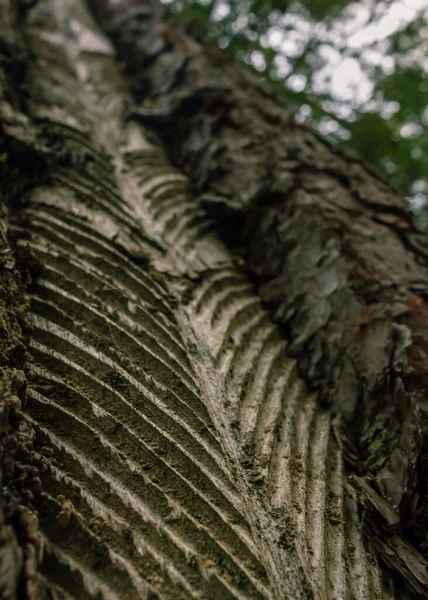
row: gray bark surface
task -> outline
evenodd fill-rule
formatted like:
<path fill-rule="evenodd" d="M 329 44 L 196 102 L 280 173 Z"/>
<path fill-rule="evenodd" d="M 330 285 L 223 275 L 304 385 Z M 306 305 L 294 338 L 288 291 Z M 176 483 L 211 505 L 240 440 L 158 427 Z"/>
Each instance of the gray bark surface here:
<path fill-rule="evenodd" d="M 409 257 L 427 240 L 411 223 L 399 201 L 356 160 L 339 157 L 312 133 L 297 127 L 251 75 L 188 38 L 176 22 L 167 20 L 158 4 L 91 3 L 91 8 L 123 56 L 117 60 L 110 40 L 98 29 L 85 2 L 49 0 L 15 6 L 1 0 L 0 92 L 2 200 L 10 212 L 2 214 L 1 315 L 3 329 L 1 407 L 5 414 L 0 457 L 7 491 L 0 531 L 0 584 L 5 598 L 104 599 L 185 598 L 400 599 L 426 593 L 428 577 L 420 529 L 424 523 L 423 468 L 423 378 L 408 352 L 422 348 L 424 305 L 424 265 Z M 367 288 L 355 292 L 358 236 L 375 224 L 368 268 L 379 282 L 378 314 L 353 328 L 369 301 Z M 388 392 L 382 400 L 386 422 L 370 394 L 378 392 L 364 368 L 384 373 L 383 352 L 390 356 Z M 374 207 L 356 203 L 358 194 L 344 179 L 345 175 L 375 191 Z M 18 463 L 5 440 L 13 438 L 21 463 L 19 484 L 4 466 Z M 367 379 L 367 395 L 356 392 L 356 377 Z M 390 294 L 386 277 L 397 277 L 397 293 Z M 398 300 L 408 307 L 410 292 L 415 309 L 398 311 Z M 356 361 L 354 378 L 346 367 L 349 355 Z M 365 450 L 364 435 L 380 448 Z M 290 143 L 306 148 L 289 156 Z M 339 367 L 334 387 L 328 374 Z M 350 339 L 337 334 L 351 326 Z M 364 330 L 366 345 L 355 339 Z M 388 255 L 392 262 L 378 275 Z M 355 410 L 365 416 L 355 425 Z"/>

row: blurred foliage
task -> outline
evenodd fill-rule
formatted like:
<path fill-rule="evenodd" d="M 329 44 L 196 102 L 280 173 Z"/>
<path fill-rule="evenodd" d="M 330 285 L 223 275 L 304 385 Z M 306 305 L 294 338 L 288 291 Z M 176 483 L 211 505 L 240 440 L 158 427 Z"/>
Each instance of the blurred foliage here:
<path fill-rule="evenodd" d="M 354 149 L 379 169 L 394 188 L 409 199 L 412 206 L 428 223 L 428 0 L 364 0 L 360 3 L 344 0 L 182 0 L 162 0 L 199 34 L 208 37 L 259 73 L 262 78 L 267 80 L 295 113 L 298 120 L 307 122 L 329 138 L 331 142 L 344 144 Z"/>

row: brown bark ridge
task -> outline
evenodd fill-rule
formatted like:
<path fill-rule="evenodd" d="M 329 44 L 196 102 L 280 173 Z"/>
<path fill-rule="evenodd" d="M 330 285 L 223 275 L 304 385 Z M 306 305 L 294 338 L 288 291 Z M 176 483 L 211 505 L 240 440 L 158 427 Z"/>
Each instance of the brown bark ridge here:
<path fill-rule="evenodd" d="M 397 428 L 393 419 L 423 406 L 416 394 L 420 380 L 405 362 L 414 334 L 408 312 L 390 316 L 395 350 L 390 362 L 392 397 L 379 395 L 379 405 L 392 421 L 385 430 L 369 394 L 357 398 L 368 436 L 387 431 L 373 465 L 366 462 L 351 404 L 343 399 L 345 366 L 335 379 L 336 396 L 317 374 L 330 368 L 327 340 L 340 348 L 339 323 L 352 335 L 342 354 L 351 352 L 359 374 L 354 329 L 349 330 L 343 311 L 354 311 L 358 288 L 344 297 L 353 253 L 342 248 L 342 232 L 360 223 L 348 245 L 369 222 L 383 234 L 393 231 L 392 219 L 409 226 L 396 240 L 419 239 L 402 207 L 387 211 L 390 192 L 357 161 L 345 163 L 347 176 L 356 169 L 363 185 L 384 191 L 376 206 L 348 218 L 348 202 L 361 202 L 346 184 L 330 148 L 284 116 L 282 107 L 249 74 L 188 39 L 176 23 L 165 18 L 159 5 L 109 3 L 91 6 L 125 55 L 117 63 L 111 43 L 96 27 L 83 0 L 46 0 L 14 6 L 2 0 L 2 13 L 11 18 L 3 43 L 1 115 L 9 231 L 35 275 L 24 274 L 30 300 L 29 334 L 23 360 L 29 383 L 21 423 L 31 434 L 30 460 L 40 465 L 41 487 L 31 502 L 37 508 L 44 554 L 32 582 L 38 586 L 37 598 L 126 600 L 163 598 L 260 599 L 409 599 L 426 592 L 426 563 L 417 527 L 422 521 L 406 523 L 375 478 L 387 472 L 386 447 L 393 444 L 399 456 L 411 428 Z M 409 503 L 420 481 L 417 447 L 403 472 L 416 482 L 409 490 Z M 359 354 L 371 347 L 371 322 L 360 326 L 368 341 Z M 412 443 L 417 443 L 421 418 L 418 413 Z M 353 400 L 355 383 L 351 375 L 347 399 Z M 244 242 L 233 240 L 234 229 L 242 232 Z M 124 73 L 129 70 L 134 89 L 133 96 Z M 263 304 L 269 302 L 277 315 L 275 320 Z M 171 167 L 164 145 L 179 167 Z M 306 317 L 309 337 L 301 338 Z M 319 318 L 331 307 L 325 326 Z M 292 160 L 286 144 L 295 144 Z M 367 238 L 372 246 L 383 236 Z M 402 388 L 396 383 L 400 364 Z"/>
<path fill-rule="evenodd" d="M 8 212 L 5 202 L 13 188 L 26 185 L 26 177 L 17 182 L 15 167 L 9 159 L 9 142 L 3 135 L 2 127 L 8 113 L 7 93 L 13 99 L 13 83 L 20 78 L 19 65 L 26 51 L 7 19 L 11 14 L 2 14 L 0 29 L 0 108 L 3 119 L 0 123 L 0 490 L 0 597 L 5 600 L 37 599 L 36 572 L 43 550 L 34 503 L 40 493 L 41 487 L 39 467 L 32 458 L 34 432 L 22 417 L 26 401 L 28 352 L 26 348 L 25 337 L 28 327 L 26 316 L 29 306 L 29 299 L 26 293 L 26 286 L 34 273 L 39 271 L 40 264 L 26 247 L 17 253 L 11 248 L 8 238 Z M 16 144 L 15 155 L 22 151 L 22 146 Z"/>

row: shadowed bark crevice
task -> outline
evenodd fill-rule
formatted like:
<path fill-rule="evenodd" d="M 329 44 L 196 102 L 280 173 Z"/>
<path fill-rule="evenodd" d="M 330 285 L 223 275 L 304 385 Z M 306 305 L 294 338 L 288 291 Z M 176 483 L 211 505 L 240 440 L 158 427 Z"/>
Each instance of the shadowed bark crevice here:
<path fill-rule="evenodd" d="M 0 155 L 5 158 L 0 167 L 2 195 L 0 199 L 0 413 L 1 417 L 0 432 L 0 480 L 1 486 L 0 509 L 0 596 L 6 600 L 34 600 L 39 599 L 36 574 L 43 552 L 43 545 L 39 534 L 37 512 L 34 508 L 41 491 L 40 464 L 33 451 L 34 433 L 33 428 L 22 420 L 27 403 L 27 383 L 29 354 L 27 350 L 29 298 L 26 294 L 26 286 L 40 273 L 41 265 L 28 248 L 15 252 L 10 244 L 5 196 L 16 192 L 17 171 L 13 166 L 14 151 L 9 148 L 3 131 Z"/>

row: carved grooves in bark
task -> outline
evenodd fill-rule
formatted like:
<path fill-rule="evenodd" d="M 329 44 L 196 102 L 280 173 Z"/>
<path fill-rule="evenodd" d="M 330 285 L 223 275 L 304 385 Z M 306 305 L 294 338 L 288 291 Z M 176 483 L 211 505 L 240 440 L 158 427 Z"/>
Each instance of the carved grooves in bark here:
<path fill-rule="evenodd" d="M 60 509 L 53 497 L 61 493 L 75 502 L 85 516 L 74 524 L 90 537 L 85 523 L 91 517 L 99 521 L 103 538 L 112 540 L 105 549 L 111 558 L 105 573 L 99 573 L 101 582 L 115 590 L 115 580 L 128 564 L 128 575 L 132 582 L 117 592 L 119 598 L 141 595 L 144 575 L 153 586 L 180 597 L 204 587 L 194 561 L 204 570 L 204 564 L 221 562 L 224 573 L 210 576 L 211 595 L 232 596 L 238 575 L 240 589 L 256 598 L 254 576 L 259 566 L 250 543 L 247 548 L 248 529 L 236 509 L 240 503 L 221 455 L 220 443 L 209 427 L 210 420 L 198 397 L 171 359 L 152 355 L 154 336 L 162 350 L 159 331 L 170 354 L 174 351 L 175 324 L 150 314 L 160 303 L 143 302 L 145 286 L 140 284 L 143 275 L 129 264 L 106 261 L 106 269 L 99 270 L 100 256 L 105 260 L 111 252 L 99 246 L 94 258 L 98 265 L 98 277 L 92 277 L 88 267 L 99 236 L 84 237 L 79 222 L 72 228 L 68 219 L 58 214 L 53 231 L 49 217 L 45 222 L 41 210 L 37 220 L 34 212 L 28 215 L 36 227 L 29 227 L 34 248 L 45 258 L 46 272 L 33 289 L 32 304 L 34 333 L 30 348 L 36 362 L 50 368 L 36 367 L 38 378 L 30 393 L 29 413 L 42 444 L 54 448 L 59 465 L 52 469 L 44 488 L 50 491 L 51 514 Z M 64 542 L 57 520 L 52 519 L 46 535 L 53 535 L 46 548 L 58 538 Z M 74 258 L 76 271 L 69 269 L 72 242 L 81 256 Z M 123 298 L 134 304 L 134 312 L 123 312 Z M 120 309 L 110 304 L 108 290 L 116 300 L 122 299 Z M 75 544 L 69 551 L 73 560 L 79 557 L 79 547 Z M 120 538 L 127 535 L 131 542 L 124 551 Z M 139 576 L 132 571 L 141 563 L 145 566 Z M 127 276 L 134 280 L 134 290 L 126 285 Z M 72 439 L 63 440 L 66 430 L 73 431 Z M 111 280 L 109 273 L 117 273 L 117 281 Z M 105 291 L 100 297 L 99 289 L 104 283 Z"/>
<path fill-rule="evenodd" d="M 16 211 L 11 224 L 20 246 L 29 242 L 46 267 L 31 288 L 33 378 L 25 420 L 36 430 L 35 450 L 47 466 L 39 509 L 45 552 L 39 580 L 41 587 L 52 588 L 59 598 L 297 598 L 401 598 L 405 596 L 382 570 L 361 534 L 355 494 L 344 479 L 341 450 L 330 430 L 330 414 L 320 408 L 299 377 L 280 336 L 250 284 L 212 230 L 212 223 L 197 209 L 184 176 L 171 168 L 159 149 L 148 144 L 139 125 L 124 123 L 129 97 L 104 39 L 90 32 L 92 25 L 80 3 L 43 2 L 30 13 L 28 30 L 40 40 L 33 45 L 36 57 L 28 75 L 29 91 L 37 78 L 38 87 L 27 100 L 30 120 L 27 133 L 47 164 L 46 182 L 25 192 L 25 207 Z"/>
<path fill-rule="evenodd" d="M 421 551 L 415 562 L 426 565 L 426 485 L 428 425 L 426 415 L 427 313 L 427 237 L 412 221 L 402 201 L 356 157 L 338 151 L 308 129 L 295 123 L 270 92 L 262 87 L 255 76 L 236 66 L 220 51 L 192 41 L 178 22 L 166 17 L 149 2 L 101 3 L 89 0 L 102 26 L 112 37 L 131 80 L 137 104 L 130 116 L 160 130 L 170 156 L 190 178 L 201 195 L 199 200 L 221 231 L 232 220 L 228 241 L 233 246 L 241 226 L 248 234 L 243 245 L 249 271 L 257 276 L 263 298 L 269 302 L 276 319 L 286 330 L 291 352 L 297 357 L 301 371 L 343 417 L 343 436 L 348 464 L 370 481 L 372 501 L 377 506 L 372 515 L 370 535 L 376 530 L 375 520 L 383 520 L 380 493 L 400 517 L 392 528 Z M 413 576 L 420 568 L 405 567 L 413 562 L 413 551 L 407 542 L 405 557 L 397 547 L 401 572 L 418 588 L 428 588 L 427 575 Z M 384 559 L 396 569 L 397 561 L 389 559 L 390 530 L 377 531 L 380 545 L 385 534 Z"/>
<path fill-rule="evenodd" d="M 285 345 L 246 278 L 228 260 L 227 266 L 208 270 L 199 285 L 193 287 L 190 303 L 186 305 L 196 332 L 203 331 L 217 372 L 225 386 L 224 409 L 237 440 L 241 464 L 247 472 L 248 478 L 271 508 L 273 522 L 277 521 L 281 544 L 293 548 L 290 534 L 295 536 L 296 549 L 306 570 L 316 572 L 316 589 L 327 598 L 335 594 L 345 597 L 380 597 L 386 593 L 378 565 L 368 564 L 366 550 L 359 531 L 355 492 L 345 483 L 342 454 L 330 431 L 330 415 L 318 407 L 315 398 L 309 394 L 296 373 L 294 362 L 285 356 Z M 156 226 L 159 198 L 172 201 L 174 191 L 164 191 L 154 179 L 152 186 L 146 181 L 143 197 Z M 154 158 L 148 153 L 139 155 L 141 171 L 150 167 Z"/>
<path fill-rule="evenodd" d="M 279 543 L 289 547 L 295 545 L 303 565 L 315 574 L 314 580 L 321 597 L 360 597 L 382 595 L 382 583 L 379 568 L 365 564 L 364 544 L 352 519 L 356 518 L 355 500 L 344 488 L 341 453 L 330 433 L 330 415 L 318 408 L 315 397 L 310 395 L 297 375 L 294 362 L 286 357 L 282 340 L 259 303 L 253 318 L 239 320 L 239 308 L 235 309 L 232 302 L 225 323 L 213 327 L 213 357 L 222 357 L 218 363 L 225 380 L 227 393 L 225 408 L 229 413 L 241 450 L 241 463 L 247 471 L 249 478 L 271 507 L 273 520 L 278 522 L 280 534 Z M 215 310 L 215 294 L 211 298 L 208 289 L 217 287 L 220 277 L 217 272 L 209 277 L 196 298 L 196 310 L 201 323 L 209 323 Z M 236 294 L 236 300 L 244 309 L 250 297 Z M 350 521 L 345 520 L 345 502 L 354 514 Z M 227 269 L 222 273 L 226 288 L 231 275 Z M 361 562 L 356 564 L 354 552 L 359 552 Z M 221 304 L 221 294 L 217 293 L 217 301 Z M 236 283 L 243 279 L 236 274 Z M 209 299 L 204 306 L 200 299 Z"/>
<path fill-rule="evenodd" d="M 49 90 L 56 77 L 65 77 L 53 100 L 63 107 L 56 125 L 48 119 L 39 124 L 40 139 L 47 142 L 53 163 L 49 170 L 49 186 L 37 186 L 27 193 L 26 209 L 16 214 L 12 228 L 22 246 L 29 242 L 45 264 L 44 274 L 31 288 L 33 379 L 25 419 L 36 430 L 35 450 L 44 456 L 49 468 L 43 478 L 43 492 L 39 507 L 46 555 L 41 568 L 41 584 L 55 588 L 60 597 L 90 598 L 100 595 L 110 598 L 178 597 L 269 597 L 265 571 L 260 561 L 218 433 L 213 427 L 175 317 L 171 299 L 161 275 L 156 278 L 135 263 L 128 254 L 151 249 L 133 211 L 120 194 L 109 158 L 81 128 L 97 118 L 89 106 L 91 98 L 67 61 L 61 55 L 67 32 L 57 47 L 46 38 L 37 49 L 50 59 L 50 69 L 38 74 L 40 86 Z M 74 106 L 68 103 L 67 88 L 75 89 L 86 112 L 74 120 Z M 101 55 L 93 60 L 93 81 L 98 69 L 112 60 Z M 66 18 L 61 7 L 52 7 L 51 18 Z M 113 242 L 116 233 L 129 247 Z M 117 119 L 114 103 L 110 107 L 110 118 Z M 35 115 L 45 107 L 32 106 Z M 35 11 L 33 21 L 45 16 Z M 61 123 L 69 110 L 68 123 Z"/>
<path fill-rule="evenodd" d="M 192 285 L 190 297 L 186 299 L 186 312 L 200 348 L 207 346 L 215 371 L 216 405 L 223 401 L 217 409 L 226 414 L 229 427 L 236 441 L 239 461 L 247 480 L 268 508 L 271 522 L 276 524 L 278 534 L 277 543 L 290 551 L 296 550 L 309 579 L 322 597 L 381 597 L 386 594 L 379 565 L 368 562 L 366 549 L 359 530 L 355 495 L 345 484 L 341 451 L 330 431 L 330 414 L 318 408 L 316 400 L 307 390 L 297 374 L 294 361 L 287 357 L 284 343 L 245 276 L 234 266 L 231 256 L 224 266 L 205 268 Z M 142 199 L 155 229 L 165 220 L 158 206 L 160 197 L 172 205 L 175 193 L 185 205 L 187 200 L 179 188 L 171 190 L 165 174 L 165 189 L 149 173 L 155 157 L 154 151 L 128 155 L 128 163 L 139 164 L 138 171 L 146 173 L 142 185 Z M 211 243 L 210 236 L 198 238 L 199 250 Z"/>

